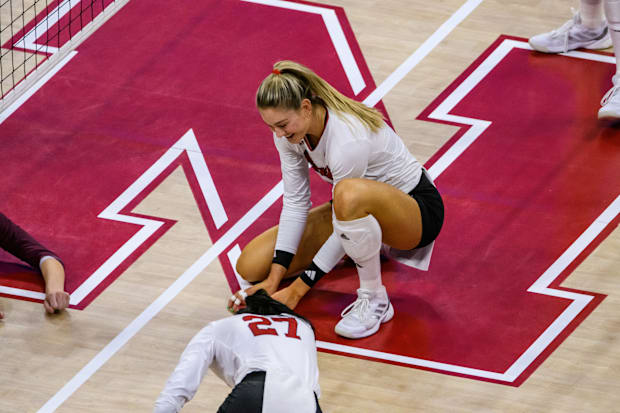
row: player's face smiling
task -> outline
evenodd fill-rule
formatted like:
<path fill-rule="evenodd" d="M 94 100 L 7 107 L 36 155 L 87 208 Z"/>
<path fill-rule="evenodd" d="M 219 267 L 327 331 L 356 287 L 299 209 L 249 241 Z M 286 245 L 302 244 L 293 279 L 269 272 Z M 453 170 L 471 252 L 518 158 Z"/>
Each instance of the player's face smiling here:
<path fill-rule="evenodd" d="M 298 144 L 302 141 L 308 130 L 310 122 L 310 117 L 306 115 L 303 105 L 299 110 L 276 108 L 265 108 L 259 109 L 262 119 L 279 138 L 285 138 L 291 143 Z"/>

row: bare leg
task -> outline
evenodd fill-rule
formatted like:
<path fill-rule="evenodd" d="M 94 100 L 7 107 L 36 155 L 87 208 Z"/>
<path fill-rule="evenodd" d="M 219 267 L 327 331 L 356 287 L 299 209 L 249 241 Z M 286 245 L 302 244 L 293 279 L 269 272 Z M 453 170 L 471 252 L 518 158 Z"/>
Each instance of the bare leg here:
<path fill-rule="evenodd" d="M 328 202 L 313 209 L 309 212 L 305 230 L 299 245 L 298 250 L 287 271 L 285 277 L 290 277 L 307 268 L 315 255 L 323 244 L 329 237 L 333 231 L 332 225 L 331 204 Z M 249 282 L 256 282 L 264 280 L 270 272 L 277 235 L 278 225 L 264 232 L 247 244 L 237 262 L 236 268 L 238 273 Z"/>
<path fill-rule="evenodd" d="M 346 179 L 338 183 L 334 191 L 334 211 L 338 220 L 349 221 L 365 217 L 370 214 L 378 221 L 381 227 L 383 242 L 395 248 L 405 250 L 415 248 L 419 243 L 422 236 L 422 225 L 421 214 L 417 201 L 407 194 L 388 184 L 371 180 L 355 178 L 356 179 Z"/>
<path fill-rule="evenodd" d="M 336 216 L 333 222 L 333 226 L 346 253 L 355 262 L 361 286 L 357 291 L 358 298 L 344 310 L 343 317 L 335 327 L 335 332 L 342 336 L 355 339 L 369 336 L 379 330 L 381 324 L 389 321 L 395 313 L 382 282 L 379 254 L 382 242 L 399 249 L 412 249 L 419 244 L 422 234 L 421 214 L 417 201 L 391 185 L 371 180 L 357 178 L 341 180 L 334 189 L 334 211 Z"/>
<path fill-rule="evenodd" d="M 587 27 L 591 29 L 596 29 L 604 25 L 603 12 L 603 6 L 601 0 L 580 0 L 580 12 L 582 24 Z"/>

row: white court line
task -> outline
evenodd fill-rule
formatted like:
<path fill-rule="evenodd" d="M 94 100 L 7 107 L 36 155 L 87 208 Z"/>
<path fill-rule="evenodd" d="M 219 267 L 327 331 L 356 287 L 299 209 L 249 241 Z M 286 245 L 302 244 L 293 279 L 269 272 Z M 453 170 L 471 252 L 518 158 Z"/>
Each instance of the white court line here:
<path fill-rule="evenodd" d="M 365 82 L 352 53 L 341 26 L 338 18 L 334 10 L 330 8 L 309 5 L 293 2 L 281 0 L 240 0 L 242 1 L 266 5 L 294 10 L 321 15 L 337 54 L 355 95 L 359 94 L 366 86 Z"/>
<path fill-rule="evenodd" d="M 46 296 L 44 293 L 36 292 L 35 291 L 19 289 L 11 287 L 5 286 L 0 286 L 0 293 L 16 296 L 28 298 L 41 300 L 45 300 Z"/>
<path fill-rule="evenodd" d="M 72 9 L 72 8 L 81 3 L 81 0 L 65 0 L 49 13 L 32 29 L 23 37 L 21 39 L 14 43 L 14 47 L 36 52 L 53 53 L 58 52 L 58 48 L 46 45 L 39 45 L 35 43 L 36 39 L 37 39 L 48 31 L 50 26 L 54 25 Z"/>
<path fill-rule="evenodd" d="M 39 413 L 52 412 L 57 408 L 101 367 L 174 298 L 212 262 L 240 235 L 281 196 L 283 189 L 281 181 L 275 186 L 247 213 L 216 242 L 167 289 L 84 367 L 68 382 L 38 411 Z"/>
<path fill-rule="evenodd" d="M 620 195 L 610 205 L 562 255 L 543 274 L 527 291 L 545 295 L 574 300 L 504 373 L 476 369 L 394 354 L 382 352 L 321 341 L 317 341 L 317 348 L 351 354 L 410 365 L 505 382 L 514 382 L 531 364 L 557 337 L 592 300 L 593 296 L 548 288 L 551 283 L 561 274 L 620 212 Z"/>
<path fill-rule="evenodd" d="M 54 70 L 57 65 L 64 61 L 67 55 L 71 53 L 91 34 L 96 30 L 125 5 L 130 0 L 114 0 L 91 21 L 84 26 L 67 41 L 60 49 L 52 48 L 46 50 L 54 49 L 54 53 L 50 54 L 47 59 L 36 65 L 33 71 L 29 73 L 11 89 L 0 99 L 0 116 L 7 116 L 2 114 L 24 94 L 28 93 L 41 78 L 45 77 L 48 72 Z M 42 19 L 41 23 L 43 24 L 52 22 L 56 18 L 48 14 Z M 59 6 L 51 12 L 59 15 L 62 11 Z M 23 37 L 19 42 L 26 43 Z M 66 0 L 63 4 L 67 5 Z M 71 6 L 71 2 L 67 6 Z"/>
<path fill-rule="evenodd" d="M 190 129 L 165 153 L 126 190 L 98 215 L 98 217 L 111 220 L 144 226 L 128 240 L 73 292 L 70 299 L 72 305 L 77 305 L 85 298 L 103 281 L 160 228 L 163 223 L 156 220 L 121 214 L 122 210 L 156 179 L 177 159 L 185 152 L 189 158 L 191 166 L 216 227 L 220 228 L 228 219 L 199 145 L 192 129 Z"/>
<path fill-rule="evenodd" d="M 72 51 L 44 76 L 31 86 L 26 93 L 22 94 L 19 98 L 4 110 L 5 111 L 0 112 L 0 125 L 12 114 L 50 79 L 68 63 L 71 59 L 77 55 L 77 51 Z"/>
<path fill-rule="evenodd" d="M 228 219 L 225 211 L 202 152 L 192 129 L 190 129 L 126 190 L 98 215 L 98 218 L 106 219 L 143 226 L 86 279 L 71 295 L 70 305 L 78 305 L 132 254 L 158 230 L 163 223 L 157 220 L 121 214 L 121 211 L 185 152 L 189 158 L 191 166 L 215 225 L 219 229 Z M 0 286 L 0 292 L 17 296 L 31 298 L 45 299 L 45 295 L 41 293 L 35 293 L 29 290 Z M 20 99 L 25 101 L 35 90 L 31 90 L 27 95 L 23 95 Z M 48 78 L 44 78 L 40 80 L 41 86 Z M 67 57 L 67 62 L 76 52 Z M 7 109 L 7 116 L 13 111 Z M 61 66 L 55 69 L 60 70 Z"/>
<path fill-rule="evenodd" d="M 399 82 L 443 40 L 450 34 L 452 30 L 466 18 L 483 0 L 469 0 L 464 4 L 443 24 L 407 59 L 374 91 L 363 102 L 370 106 L 374 106 Z"/>
<path fill-rule="evenodd" d="M 236 264 L 241 254 L 241 250 L 238 244 L 235 244 L 233 248 L 231 248 L 227 254 L 227 256 L 231 265 L 237 281 L 241 289 L 246 289 L 252 286 L 249 282 L 242 278 L 238 273 L 236 269 Z"/>
<path fill-rule="evenodd" d="M 459 140 L 438 160 L 428 170 L 433 178 L 438 176 L 490 125 L 489 121 L 453 115 L 448 113 L 514 48 L 533 50 L 527 42 L 511 40 L 507 39 L 498 46 L 468 77 L 430 114 L 429 118 L 464 124 L 471 126 Z M 615 64 L 615 58 L 610 56 L 575 51 L 561 54 L 565 56 L 608 63 Z"/>
<path fill-rule="evenodd" d="M 527 291 L 545 295 L 574 300 L 562 313 L 520 357 L 515 362 L 505 373 L 506 377 L 512 382 L 540 355 L 592 300 L 593 296 L 554 289 L 548 287 L 596 238 L 620 212 L 620 194 L 587 229 L 578 238 L 541 276 Z"/>
<path fill-rule="evenodd" d="M 587 305 L 594 296 L 547 288 L 588 246 L 620 212 L 620 196 L 605 209 L 605 210 L 580 236 L 526 291 L 574 300 L 501 376 L 501 381 L 514 382 L 564 329 Z M 430 114 L 429 118 L 453 122 L 471 126 L 456 143 L 438 159 L 429 170 L 430 176 L 437 177 L 481 135 L 491 122 L 483 120 L 449 114 L 450 111 L 478 85 L 513 48 L 532 50 L 528 43 L 506 39 Z M 568 52 L 565 56 L 615 64 L 615 58 L 592 53 L 576 52 Z M 441 369 L 451 371 L 453 366 L 445 365 Z M 469 374 L 464 369 L 458 373 Z"/>

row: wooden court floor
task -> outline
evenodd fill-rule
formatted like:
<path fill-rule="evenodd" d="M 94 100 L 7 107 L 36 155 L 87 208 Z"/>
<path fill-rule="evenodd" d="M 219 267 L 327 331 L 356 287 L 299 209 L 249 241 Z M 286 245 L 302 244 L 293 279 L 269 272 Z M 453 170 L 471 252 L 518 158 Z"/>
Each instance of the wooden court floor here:
<path fill-rule="evenodd" d="M 97 355 L 114 345 L 115 337 L 139 316 L 211 243 L 183 172 L 179 167 L 133 211 L 165 217 L 179 221 L 83 311 L 73 310 L 47 317 L 41 304 L 0 297 L 0 306 L 6 317 L 0 324 L 0 413 L 34 412 L 61 399 L 57 412 L 148 412 L 189 339 L 209 321 L 226 316 L 225 299 L 231 294 L 219 262 L 215 261 L 152 320 L 109 358 L 96 358 L 100 365 L 91 364 Z M 564 282 L 562 286 L 608 295 L 603 301 L 519 388 L 332 354 L 319 352 L 320 383 L 322 390 L 321 404 L 325 412 L 620 412 L 620 232 L 617 227 Z M 516 2 L 485 0 L 441 42 L 382 99 L 394 125 L 414 155 L 424 163 L 456 132 L 458 128 L 414 119 L 501 34 L 525 38 L 561 25 L 570 15 L 570 7 L 579 7 L 576 2 L 525 0 Z M 378 86 L 466 2 L 453 0 L 434 2 L 414 0 L 316 0 L 320 2 L 343 7 L 375 81 Z M 195 399 L 182 411 L 193 412 L 215 411 L 230 389 L 209 372 Z M 85 367 L 93 372 L 83 384 L 77 386 L 76 374 Z"/>

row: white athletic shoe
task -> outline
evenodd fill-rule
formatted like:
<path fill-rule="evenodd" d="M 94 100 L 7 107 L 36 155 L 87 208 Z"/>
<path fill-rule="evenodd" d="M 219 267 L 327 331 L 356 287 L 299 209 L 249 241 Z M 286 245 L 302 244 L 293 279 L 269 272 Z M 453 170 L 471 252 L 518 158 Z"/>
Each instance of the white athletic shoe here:
<path fill-rule="evenodd" d="M 613 120 L 620 119 L 620 86 L 617 78 L 614 74 L 613 81 L 613 85 L 604 96 L 601 101 L 601 107 L 598 113 L 598 119 Z"/>
<path fill-rule="evenodd" d="M 572 19 L 568 21 L 558 29 L 545 33 L 534 36 L 529 39 L 529 43 L 536 51 L 547 53 L 557 53 L 566 52 L 580 48 L 591 49 L 603 49 L 611 47 L 612 43 L 606 22 L 599 29 L 593 29 L 586 27 L 581 24 L 581 18 L 579 13 L 575 13 Z"/>
<path fill-rule="evenodd" d="M 390 302 L 384 286 L 375 292 L 361 288 L 357 290 L 358 299 L 345 308 L 341 314 L 342 318 L 337 324 L 335 328 L 335 332 L 340 335 L 349 338 L 355 339 L 369 336 L 377 332 L 381 324 L 390 321 L 394 314 L 394 309 Z"/>

